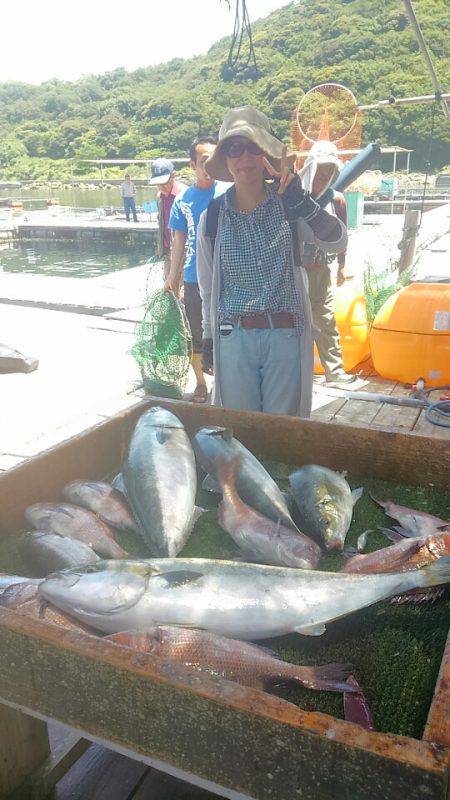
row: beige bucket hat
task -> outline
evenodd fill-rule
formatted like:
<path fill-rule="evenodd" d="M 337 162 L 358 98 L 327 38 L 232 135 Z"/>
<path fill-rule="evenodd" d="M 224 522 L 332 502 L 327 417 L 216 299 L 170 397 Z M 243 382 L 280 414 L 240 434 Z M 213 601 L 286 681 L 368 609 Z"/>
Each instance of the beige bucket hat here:
<path fill-rule="evenodd" d="M 230 138 L 240 136 L 249 139 L 263 150 L 268 160 L 276 170 L 280 171 L 283 143 L 273 134 L 268 117 L 252 106 L 248 105 L 230 110 L 225 117 L 220 129 L 218 143 L 214 152 L 205 163 L 205 168 L 212 179 L 229 182 L 234 180 L 227 167 L 225 154 L 223 152 L 223 145 Z M 288 155 L 288 161 L 293 167 L 296 156 L 289 150 Z"/>

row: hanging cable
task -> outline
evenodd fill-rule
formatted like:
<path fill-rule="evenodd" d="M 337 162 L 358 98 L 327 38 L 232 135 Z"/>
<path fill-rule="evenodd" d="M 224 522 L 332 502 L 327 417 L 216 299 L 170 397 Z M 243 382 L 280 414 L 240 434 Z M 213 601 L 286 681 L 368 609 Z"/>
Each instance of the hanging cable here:
<path fill-rule="evenodd" d="M 236 5 L 234 26 L 230 48 L 225 68 L 222 76 L 229 80 L 235 80 L 241 78 L 248 78 L 257 79 L 259 74 L 253 41 L 250 20 L 246 0 L 236 0 Z M 248 52 L 244 55 L 243 48 L 246 43 L 248 46 Z M 230 8 L 230 0 L 225 0 Z"/>

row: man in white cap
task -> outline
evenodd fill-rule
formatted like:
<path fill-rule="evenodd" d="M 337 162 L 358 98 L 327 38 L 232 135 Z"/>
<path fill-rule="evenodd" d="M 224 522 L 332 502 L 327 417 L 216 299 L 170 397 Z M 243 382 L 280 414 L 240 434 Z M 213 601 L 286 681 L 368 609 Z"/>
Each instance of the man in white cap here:
<path fill-rule="evenodd" d="M 324 369 L 326 381 L 332 383 L 348 383 L 354 381 L 357 376 L 346 373 L 343 366 L 342 355 L 334 312 L 334 298 L 330 265 L 336 256 L 335 254 L 329 255 L 315 245 L 306 245 L 304 255 L 305 267 L 308 275 L 309 289 L 313 323 L 316 330 L 314 334 L 320 360 Z M 304 187 L 317 201 L 335 181 L 341 167 L 336 146 L 329 141 L 321 140 L 314 144 L 308 154 L 303 168 L 299 173 Z M 327 209 L 346 225 L 347 221 L 347 210 L 344 196 L 338 192 L 333 192 L 333 198 Z M 338 253 L 337 286 L 343 285 L 345 279 L 345 251 Z"/>
<path fill-rule="evenodd" d="M 158 258 L 164 259 L 164 279 L 167 279 L 170 271 L 171 261 L 171 233 L 169 223 L 170 215 L 173 203 L 177 195 L 186 190 L 187 186 L 180 181 L 176 180 L 174 165 L 170 160 L 164 158 L 160 158 L 153 161 L 151 166 L 152 176 L 149 182 L 150 186 L 157 186 L 159 190 L 157 196 L 158 220 L 158 228 L 157 251 Z"/>

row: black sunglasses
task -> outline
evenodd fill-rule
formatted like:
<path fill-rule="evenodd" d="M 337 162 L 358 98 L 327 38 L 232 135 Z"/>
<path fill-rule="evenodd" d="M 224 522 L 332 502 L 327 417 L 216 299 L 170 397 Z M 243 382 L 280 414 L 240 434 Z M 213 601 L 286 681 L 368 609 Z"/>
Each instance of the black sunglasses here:
<path fill-rule="evenodd" d="M 227 157 L 234 158 L 239 158 L 247 151 L 254 156 L 263 155 L 264 151 L 260 149 L 257 145 L 249 140 L 244 142 L 238 141 L 230 141 L 225 143 L 223 147 L 223 152 Z"/>

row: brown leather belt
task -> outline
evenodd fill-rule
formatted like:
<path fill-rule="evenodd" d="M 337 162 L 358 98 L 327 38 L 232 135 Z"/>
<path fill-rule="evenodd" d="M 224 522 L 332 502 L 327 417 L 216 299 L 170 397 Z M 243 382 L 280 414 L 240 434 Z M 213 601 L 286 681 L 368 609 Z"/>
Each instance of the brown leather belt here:
<path fill-rule="evenodd" d="M 290 313 L 281 311 L 282 312 L 265 313 L 261 313 L 241 316 L 233 320 L 233 324 L 237 324 L 244 329 L 259 329 L 282 328 L 295 328 L 294 316 Z"/>

